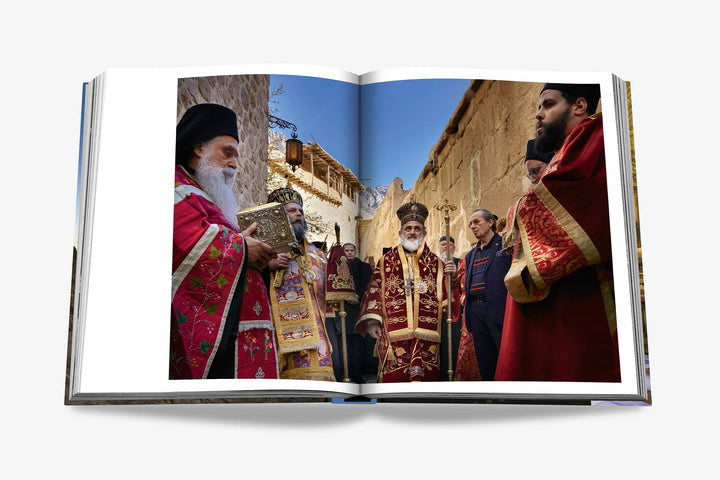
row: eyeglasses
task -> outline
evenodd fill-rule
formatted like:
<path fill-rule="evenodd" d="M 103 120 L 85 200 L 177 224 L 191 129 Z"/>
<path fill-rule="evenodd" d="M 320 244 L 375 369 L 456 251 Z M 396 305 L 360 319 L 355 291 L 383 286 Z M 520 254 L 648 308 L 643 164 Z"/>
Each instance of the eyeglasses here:
<path fill-rule="evenodd" d="M 531 178 L 535 177 L 539 177 L 541 175 L 545 168 L 545 166 L 541 166 L 543 167 L 538 167 L 528 170 L 527 178 L 531 179 Z"/>

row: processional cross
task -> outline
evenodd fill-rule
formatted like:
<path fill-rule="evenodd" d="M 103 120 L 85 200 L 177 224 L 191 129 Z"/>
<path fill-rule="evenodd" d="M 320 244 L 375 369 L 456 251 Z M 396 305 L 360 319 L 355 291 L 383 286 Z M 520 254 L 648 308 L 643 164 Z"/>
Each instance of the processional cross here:
<path fill-rule="evenodd" d="M 452 301 L 453 297 L 452 292 L 452 281 L 450 276 L 448 274 L 446 281 L 447 298 L 446 317 L 448 348 L 448 379 L 453 382 L 454 371 L 453 367 L 452 336 Z M 435 205 L 437 210 L 445 212 L 444 221 L 445 219 L 446 252 L 447 258 L 452 262 L 452 257 L 450 254 L 450 230 L 449 226 L 450 218 L 449 211 L 456 211 L 456 206 L 448 203 L 446 199 L 444 204 Z"/>

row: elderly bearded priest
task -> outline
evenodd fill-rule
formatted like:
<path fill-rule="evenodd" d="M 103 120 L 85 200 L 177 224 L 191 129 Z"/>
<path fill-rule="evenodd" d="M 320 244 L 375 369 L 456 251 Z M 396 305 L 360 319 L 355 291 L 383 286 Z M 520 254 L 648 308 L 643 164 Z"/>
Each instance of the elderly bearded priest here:
<path fill-rule="evenodd" d="M 200 104 L 189 108 L 177 125 L 176 140 L 175 195 L 172 277 L 172 297 L 169 378 L 174 379 L 213 378 L 277 378 L 278 374 L 275 342 L 267 293 L 260 271 L 274 255 L 269 246 L 251 237 L 255 224 L 241 233 L 235 220 L 238 207 L 231 188 L 238 166 L 239 154 L 237 121 L 235 113 L 226 107 L 214 104 Z"/>
<path fill-rule="evenodd" d="M 403 205 L 396 211 L 401 223 L 400 244 L 381 257 L 376 267 L 363 299 L 359 318 L 355 328 L 363 336 L 366 332 L 376 339 L 379 359 L 378 382 L 439 381 L 441 373 L 439 367 L 439 349 L 443 299 L 447 298 L 444 279 L 446 274 L 456 277 L 456 268 L 452 259 L 444 263 L 423 243 L 427 232 L 424 224 L 428 214 L 427 208 L 419 203 L 411 202 Z"/>

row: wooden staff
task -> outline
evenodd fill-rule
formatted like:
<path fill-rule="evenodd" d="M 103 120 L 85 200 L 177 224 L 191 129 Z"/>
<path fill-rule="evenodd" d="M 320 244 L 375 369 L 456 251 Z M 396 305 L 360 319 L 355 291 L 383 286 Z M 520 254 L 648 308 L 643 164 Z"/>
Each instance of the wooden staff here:
<path fill-rule="evenodd" d="M 341 322 L 342 352 L 343 350 L 343 361 L 344 375 L 343 382 L 350 383 L 348 363 L 346 330 L 345 320 L 347 314 L 345 310 L 345 300 L 340 300 L 339 307 L 339 314 Z M 336 245 L 340 247 L 340 227 L 336 222 L 335 226 L 336 240 Z"/>
<path fill-rule="evenodd" d="M 345 301 L 341 299 L 340 304 L 340 309 L 341 309 L 339 313 L 341 321 L 341 330 L 343 350 L 343 357 L 344 377 L 343 381 L 347 383 L 351 382 L 348 372 L 348 364 L 347 345 L 346 332 L 345 319 L 347 314 L 345 310 L 344 305 Z"/>
<path fill-rule="evenodd" d="M 446 284 L 447 297 L 446 314 L 447 340 L 448 362 L 448 370 L 447 372 L 449 381 L 453 381 L 454 372 L 453 367 L 452 329 L 452 283 L 452 279 L 450 275 L 446 275 Z M 449 212 L 456 210 L 456 206 L 447 203 L 447 199 L 444 204 L 436 206 L 437 210 L 444 210 L 445 230 L 446 253 L 450 261 L 454 261 L 450 253 L 450 230 L 449 223 L 450 219 Z"/>

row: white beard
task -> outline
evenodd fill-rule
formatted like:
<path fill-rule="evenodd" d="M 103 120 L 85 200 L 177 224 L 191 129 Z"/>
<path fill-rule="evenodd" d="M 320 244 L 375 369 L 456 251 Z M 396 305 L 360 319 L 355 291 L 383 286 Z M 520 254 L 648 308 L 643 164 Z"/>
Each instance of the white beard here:
<path fill-rule="evenodd" d="M 443 252 L 439 252 L 437 255 L 443 262 L 447 262 L 449 260 L 447 251 Z"/>
<path fill-rule="evenodd" d="M 405 238 L 401 234 L 400 239 L 400 243 L 402 247 L 406 250 L 410 252 L 416 252 L 420 247 L 423 243 L 424 239 L 424 235 L 420 237 L 416 240 L 409 240 Z"/>
<path fill-rule="evenodd" d="M 236 217 L 238 212 L 238 204 L 231 188 L 236 172 L 233 168 L 221 168 L 209 162 L 209 154 L 203 154 L 200 158 L 196 171 L 195 176 L 198 183 L 204 192 L 208 194 L 215 204 L 221 211 L 226 220 L 236 229 L 238 228 Z"/>

